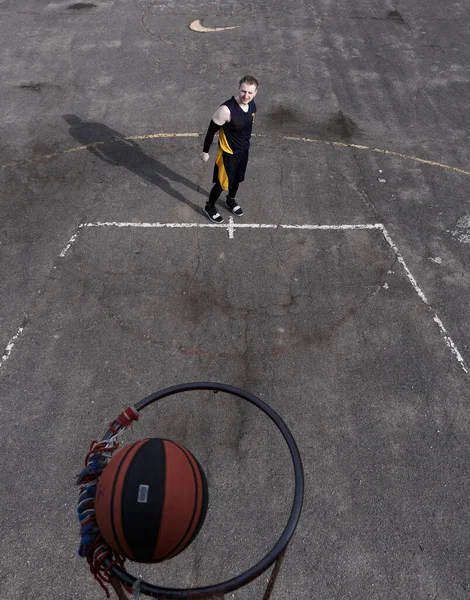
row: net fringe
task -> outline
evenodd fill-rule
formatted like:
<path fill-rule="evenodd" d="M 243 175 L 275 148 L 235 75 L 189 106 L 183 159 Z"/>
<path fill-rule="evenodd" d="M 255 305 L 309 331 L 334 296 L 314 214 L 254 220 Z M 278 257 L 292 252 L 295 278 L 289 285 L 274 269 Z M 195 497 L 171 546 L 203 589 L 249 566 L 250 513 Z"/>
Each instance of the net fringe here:
<path fill-rule="evenodd" d="M 86 558 L 91 572 L 96 580 L 105 592 L 107 598 L 111 597 L 108 586 L 112 586 L 119 594 L 116 580 L 110 576 L 110 570 L 117 565 L 124 569 L 125 557 L 116 553 L 106 542 L 101 534 L 96 519 L 95 501 L 97 488 L 100 476 L 115 452 L 119 447 L 118 437 L 138 418 L 138 413 L 134 407 L 129 407 L 118 416 L 108 427 L 114 435 L 109 439 L 100 441 L 94 439 L 85 458 L 85 468 L 78 474 L 76 483 L 80 486 L 77 514 L 80 524 L 80 545 L 78 551 L 79 556 Z"/>

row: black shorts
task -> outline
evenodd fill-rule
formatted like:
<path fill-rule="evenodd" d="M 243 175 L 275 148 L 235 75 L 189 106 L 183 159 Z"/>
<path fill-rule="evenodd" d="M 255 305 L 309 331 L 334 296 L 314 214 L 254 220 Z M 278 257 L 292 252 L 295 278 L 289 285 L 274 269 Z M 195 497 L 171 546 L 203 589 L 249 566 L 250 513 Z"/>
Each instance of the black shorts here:
<path fill-rule="evenodd" d="M 213 183 L 219 183 L 223 190 L 228 190 L 233 187 L 233 185 L 244 181 L 248 160 L 249 148 L 236 154 L 229 154 L 222 151 L 219 147 L 215 163 L 213 179 Z"/>

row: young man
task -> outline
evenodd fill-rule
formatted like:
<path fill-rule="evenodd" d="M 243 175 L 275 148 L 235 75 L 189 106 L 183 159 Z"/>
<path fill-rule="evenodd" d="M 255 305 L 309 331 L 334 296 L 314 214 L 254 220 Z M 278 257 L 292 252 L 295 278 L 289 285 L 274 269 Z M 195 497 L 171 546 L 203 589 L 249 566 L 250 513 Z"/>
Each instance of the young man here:
<path fill-rule="evenodd" d="M 256 106 L 254 100 L 258 87 L 258 82 L 253 76 L 245 76 L 240 80 L 237 96 L 226 101 L 215 112 L 210 123 L 205 140 L 201 157 L 203 162 L 207 162 L 209 158 L 209 150 L 216 132 L 219 132 L 219 145 L 215 163 L 213 179 L 214 185 L 210 193 L 204 212 L 212 222 L 221 223 L 223 219 L 216 209 L 215 204 L 223 190 L 227 190 L 226 206 L 235 216 L 243 216 L 243 211 L 234 199 L 239 185 L 244 179 L 248 158 L 251 134 L 256 112 Z"/>

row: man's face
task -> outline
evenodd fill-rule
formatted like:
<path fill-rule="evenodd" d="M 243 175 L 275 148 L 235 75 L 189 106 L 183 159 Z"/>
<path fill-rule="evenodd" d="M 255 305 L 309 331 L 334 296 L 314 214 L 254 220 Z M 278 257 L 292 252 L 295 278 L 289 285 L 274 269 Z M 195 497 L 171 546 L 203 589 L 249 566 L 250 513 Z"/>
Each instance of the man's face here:
<path fill-rule="evenodd" d="M 256 85 L 252 84 L 243 83 L 239 89 L 239 99 L 243 104 L 247 104 L 256 96 L 257 90 Z"/>

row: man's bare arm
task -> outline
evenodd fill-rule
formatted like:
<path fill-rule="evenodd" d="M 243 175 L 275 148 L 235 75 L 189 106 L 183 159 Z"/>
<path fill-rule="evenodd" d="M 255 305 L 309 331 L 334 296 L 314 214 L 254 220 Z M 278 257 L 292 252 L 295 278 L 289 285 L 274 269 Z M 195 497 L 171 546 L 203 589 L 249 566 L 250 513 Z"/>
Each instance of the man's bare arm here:
<path fill-rule="evenodd" d="M 226 123 L 230 121 L 231 117 L 230 111 L 226 105 L 221 105 L 215 112 L 213 116 L 207 132 L 206 137 L 204 143 L 204 149 L 201 155 L 202 162 L 207 162 L 209 159 L 209 150 L 213 140 L 216 131 L 222 126 Z"/>
<path fill-rule="evenodd" d="M 212 115 L 212 119 L 217 125 L 222 126 L 226 123 L 230 121 L 231 117 L 231 114 L 229 108 L 225 105 L 221 105 L 215 112 L 213 116 Z"/>

